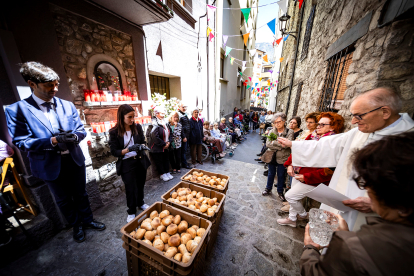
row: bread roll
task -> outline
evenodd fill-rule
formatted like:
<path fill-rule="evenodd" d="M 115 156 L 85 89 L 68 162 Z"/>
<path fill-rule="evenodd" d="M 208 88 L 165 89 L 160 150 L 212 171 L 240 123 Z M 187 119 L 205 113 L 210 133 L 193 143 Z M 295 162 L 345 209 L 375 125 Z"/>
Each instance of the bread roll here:
<path fill-rule="evenodd" d="M 165 232 L 166 228 L 164 225 L 161 225 L 157 227 L 157 234 L 160 235 L 161 235 L 162 232 Z"/>
<path fill-rule="evenodd" d="M 151 212 L 150 217 L 151 219 L 155 219 L 153 218 L 158 217 L 159 214 L 157 214 L 159 213 L 155 210 Z"/>
<path fill-rule="evenodd" d="M 173 192 L 171 195 L 171 196 L 173 199 L 177 198 L 178 194 L 177 192 Z"/>
<path fill-rule="evenodd" d="M 167 228 L 167 232 L 169 235 L 173 235 L 177 233 L 178 229 L 178 228 L 176 224 L 170 224 Z"/>
<path fill-rule="evenodd" d="M 178 232 L 181 233 L 186 232 L 188 228 L 188 223 L 184 220 L 182 220 L 178 226 Z"/>
<path fill-rule="evenodd" d="M 135 237 L 135 239 L 141 240 L 144 236 L 147 230 L 143 228 L 139 228 L 141 229 L 138 229 L 134 237 Z"/>
<path fill-rule="evenodd" d="M 178 253 L 174 256 L 174 260 L 181 262 L 182 260 L 182 258 L 183 254 L 179 253 Z"/>
<path fill-rule="evenodd" d="M 141 225 L 141 229 L 142 228 L 148 231 L 152 231 L 153 229 L 150 222 L 146 221 L 143 221 Z"/>
<path fill-rule="evenodd" d="M 181 239 L 179 235 L 175 235 L 171 236 L 168 240 L 169 247 L 170 246 L 176 247 L 179 246 L 181 243 Z"/>
<path fill-rule="evenodd" d="M 166 257 L 171 258 L 176 255 L 178 251 L 176 247 L 171 247 L 171 246 L 166 250 L 165 255 Z"/>
<path fill-rule="evenodd" d="M 162 240 L 160 239 L 158 239 L 154 241 L 153 246 L 161 251 L 165 250 L 164 249 L 164 244 Z"/>
<path fill-rule="evenodd" d="M 199 228 L 197 231 L 197 236 L 198 236 L 202 237 L 204 234 L 206 230 L 203 228 Z"/>
<path fill-rule="evenodd" d="M 148 240 L 143 240 L 143 242 L 147 244 L 152 246 L 152 242 Z"/>
<path fill-rule="evenodd" d="M 147 231 L 144 236 L 144 238 L 150 241 L 152 241 L 154 239 L 155 235 L 153 231 Z"/>
<path fill-rule="evenodd" d="M 182 244 L 181 243 L 178 247 L 178 251 L 183 254 L 188 253 L 187 248 L 186 250 L 186 245 Z"/>
<path fill-rule="evenodd" d="M 177 225 L 181 222 L 181 216 L 180 215 L 176 215 L 173 220 L 173 223 Z"/>
<path fill-rule="evenodd" d="M 192 237 L 189 233 L 183 233 L 183 235 L 181 237 L 181 243 L 186 245 L 188 241 L 189 241 L 193 238 Z"/>
<path fill-rule="evenodd" d="M 153 229 L 157 229 L 159 225 L 160 226 L 161 225 L 161 221 L 159 217 L 156 217 L 152 220 L 151 225 Z"/>
<path fill-rule="evenodd" d="M 164 232 L 162 232 L 160 236 L 161 240 L 165 243 L 168 243 L 168 241 L 170 237 L 170 235 L 168 233 Z"/>
<path fill-rule="evenodd" d="M 168 210 L 165 210 L 161 212 L 159 216 L 161 219 L 162 219 L 167 216 L 171 214 L 170 213 Z"/>
<path fill-rule="evenodd" d="M 188 232 L 191 236 L 193 240 L 197 235 L 197 233 L 195 229 L 193 228 L 188 228 L 187 230 L 187 234 Z"/>
<path fill-rule="evenodd" d="M 162 220 L 162 224 L 167 227 L 168 226 L 172 223 L 172 219 L 168 217 L 166 217 Z"/>
<path fill-rule="evenodd" d="M 191 254 L 189 253 L 187 253 L 183 255 L 182 258 L 182 262 L 185 263 L 189 262 L 191 258 Z"/>

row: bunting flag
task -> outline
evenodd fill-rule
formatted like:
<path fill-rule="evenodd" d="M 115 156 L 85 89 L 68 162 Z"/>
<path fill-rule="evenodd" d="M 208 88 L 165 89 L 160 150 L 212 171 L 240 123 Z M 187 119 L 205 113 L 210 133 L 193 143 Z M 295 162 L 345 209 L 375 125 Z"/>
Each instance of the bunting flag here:
<path fill-rule="evenodd" d="M 251 77 L 248 77 L 250 82 L 252 81 Z"/>
<path fill-rule="evenodd" d="M 225 56 L 227 57 L 230 52 L 231 52 L 232 48 L 227 46 L 226 47 Z"/>
<path fill-rule="evenodd" d="M 281 41 L 283 38 L 283 37 L 280 38 L 276 40 L 277 45 L 279 45 Z"/>
<path fill-rule="evenodd" d="M 267 62 L 268 62 L 268 58 L 266 54 L 264 57 L 263 55 L 263 60 Z"/>
<path fill-rule="evenodd" d="M 216 10 L 216 7 L 211 5 L 207 5 L 207 14 L 208 22 Z"/>
<path fill-rule="evenodd" d="M 274 70 L 269 70 L 268 73 L 269 71 L 272 75 L 273 71 Z M 273 61 L 273 63 L 274 63 L 274 62 Z"/>
<path fill-rule="evenodd" d="M 228 36 L 227 35 L 223 35 L 223 48 L 227 47 L 226 46 L 227 40 L 228 40 Z"/>
<path fill-rule="evenodd" d="M 247 85 L 247 89 L 251 88 L 250 87 L 250 85 Z"/>
<path fill-rule="evenodd" d="M 230 57 L 230 64 L 233 65 L 234 58 L 232 57 Z"/>
<path fill-rule="evenodd" d="M 208 38 L 212 30 L 208 25 L 207 30 L 207 36 Z"/>
<path fill-rule="evenodd" d="M 278 60 L 281 62 L 282 62 L 284 58 L 282 57 Z"/>
<path fill-rule="evenodd" d="M 260 82 L 262 79 L 262 77 L 260 77 L 259 80 Z"/>
<path fill-rule="evenodd" d="M 278 83 L 278 80 L 274 81 L 277 83 Z"/>
<path fill-rule="evenodd" d="M 267 80 L 268 85 L 270 85 L 270 80 Z"/>
<path fill-rule="evenodd" d="M 249 36 L 250 33 L 247 33 L 243 35 L 244 43 L 246 47 L 247 45 L 247 43 Z"/>
<path fill-rule="evenodd" d="M 280 6 L 279 7 L 283 12 L 284 13 L 286 14 L 287 12 L 287 0 L 281 0 L 276 3 Z"/>
<path fill-rule="evenodd" d="M 272 61 L 271 64 L 274 64 L 275 62 L 276 61 Z"/>
<path fill-rule="evenodd" d="M 246 68 L 246 65 L 247 61 L 242 61 L 242 71 L 243 73 Z"/>
<path fill-rule="evenodd" d="M 256 86 L 260 83 L 255 83 L 255 88 Z"/>
<path fill-rule="evenodd" d="M 252 8 L 245 8 L 241 9 L 242 14 L 243 13 L 246 23 L 247 24 L 251 9 Z"/>
<path fill-rule="evenodd" d="M 163 61 L 162 47 L 161 40 L 157 49 L 156 55 L 160 56 Z"/>
<path fill-rule="evenodd" d="M 240 76 L 243 76 L 242 72 L 239 72 Z"/>
<path fill-rule="evenodd" d="M 250 56 L 254 56 L 256 52 L 256 49 L 252 49 L 249 51 L 250 55 Z"/>
<path fill-rule="evenodd" d="M 267 23 L 268 27 L 270 28 L 273 33 L 274 34 L 275 34 L 276 18 Z"/>
<path fill-rule="evenodd" d="M 299 9 L 300 9 L 303 3 L 303 0 L 299 0 Z"/>
<path fill-rule="evenodd" d="M 209 37 L 209 42 L 212 42 L 212 38 L 214 38 L 214 36 L 212 32 L 210 32 Z"/>
<path fill-rule="evenodd" d="M 282 40 L 285 41 L 286 41 L 290 34 L 289 34 Z"/>

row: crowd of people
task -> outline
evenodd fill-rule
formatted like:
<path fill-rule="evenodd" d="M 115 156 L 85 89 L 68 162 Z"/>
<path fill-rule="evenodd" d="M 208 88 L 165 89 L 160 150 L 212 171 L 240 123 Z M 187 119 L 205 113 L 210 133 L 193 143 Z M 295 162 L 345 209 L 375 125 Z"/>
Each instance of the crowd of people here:
<path fill-rule="evenodd" d="M 244 135 L 250 131 L 264 133 L 262 149 L 257 160 L 267 166 L 267 184 L 261 195 L 271 197 L 273 185 L 277 186 L 277 196 L 283 204 L 281 210 L 288 213 L 287 217 L 278 219 L 277 223 L 283 226 L 297 227 L 297 219 L 307 219 L 309 214 L 300 201 L 318 185 L 326 185 L 351 199 L 341 202 L 352 210 L 340 213 L 324 203 L 320 208 L 336 217 L 340 226 L 334 233 L 328 248 L 321 253 L 322 246 L 313 241 L 306 225 L 303 252 L 300 262 L 301 275 L 412 275 L 413 264 L 409 261 L 414 255 L 414 189 L 411 183 L 411 170 L 414 166 L 414 120 L 406 113 L 401 113 L 402 99 L 391 87 L 380 87 L 357 95 L 350 106 L 349 113 L 356 127 L 344 133 L 344 118 L 336 112 L 312 112 L 303 117 L 307 130 L 302 130 L 302 118 L 295 116 L 288 119 L 285 113 L 259 112 L 235 109 L 231 117 L 212 123 L 202 118 L 200 109 L 195 108 L 187 115 L 187 107 L 183 103 L 165 119 L 166 112 L 162 106 L 156 106 L 152 123 L 145 133 L 141 125 L 134 122 L 135 110 L 128 104 L 120 105 L 117 114 L 117 123 L 109 132 L 109 144 L 112 155 L 117 157 L 116 170 L 124 182 L 127 202 L 128 223 L 134 218 L 138 207 L 143 210 L 149 207 L 144 201 L 144 188 L 147 170 L 151 163 L 146 151 L 150 152 L 151 158 L 163 181 L 170 180 L 184 168 L 189 169 L 203 164 L 202 153 L 203 142 L 215 148 L 218 159 L 224 157 L 226 149 L 233 147 L 245 139 Z M 87 135 L 74 104 L 54 96 L 58 90 L 59 77 L 53 69 L 36 62 L 26 62 L 19 71 L 34 93 L 29 98 L 10 105 L 5 110 L 9 132 L 13 143 L 17 149 L 28 152 L 32 176 L 42 179 L 49 187 L 59 208 L 69 224 L 73 227 L 73 237 L 76 242 L 82 242 L 86 240 L 85 229 L 105 230 L 105 224 L 94 219 L 85 187 L 86 181 L 85 159 L 78 143 Z M 13 150 L 0 140 L 0 163 L 13 154 Z M 186 149 L 190 147 L 191 165 L 187 162 Z M 0 232 L 6 243 L 8 239 L 0 227 Z"/>

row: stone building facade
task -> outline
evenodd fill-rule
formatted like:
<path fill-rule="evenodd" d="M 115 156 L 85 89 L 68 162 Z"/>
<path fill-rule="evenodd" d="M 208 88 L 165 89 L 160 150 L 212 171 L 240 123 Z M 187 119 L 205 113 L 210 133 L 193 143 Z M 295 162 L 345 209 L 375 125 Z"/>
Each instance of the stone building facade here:
<path fill-rule="evenodd" d="M 299 37 L 299 43 L 295 68 L 293 68 L 297 40 L 292 37 L 287 40 L 283 47 L 281 67 L 279 80 L 276 111 L 286 112 L 289 118 L 294 115 L 304 117 L 307 113 L 325 109 L 326 105 L 321 104 L 321 99 L 327 95 L 329 88 L 333 88 L 333 97 L 329 109 L 341 114 L 346 119 L 346 131 L 352 127 L 349 108 L 352 101 L 358 94 L 372 89 L 377 86 L 393 86 L 403 98 L 403 112 L 408 112 L 411 116 L 414 111 L 414 58 L 413 54 L 414 32 L 414 21 L 412 16 L 405 16 L 406 20 L 398 18 L 380 28 L 381 14 L 387 12 L 386 0 L 376 1 L 372 0 L 362 1 L 353 0 L 347 1 L 308 0 L 303 2 L 303 6 L 300 10 L 296 1 L 289 1 L 288 13 L 291 17 L 289 30 Z M 336 65 L 338 72 L 335 80 L 329 77 Z M 290 86 L 293 75 L 293 82 Z"/>

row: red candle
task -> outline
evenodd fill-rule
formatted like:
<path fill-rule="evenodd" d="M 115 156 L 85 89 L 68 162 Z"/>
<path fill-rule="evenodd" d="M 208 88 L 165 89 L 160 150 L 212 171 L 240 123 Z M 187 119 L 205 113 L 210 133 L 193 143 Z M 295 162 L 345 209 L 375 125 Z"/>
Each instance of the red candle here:
<path fill-rule="evenodd" d="M 87 102 L 91 102 L 90 91 L 85 89 L 84 91 L 83 89 L 84 93 L 85 101 Z"/>
<path fill-rule="evenodd" d="M 91 123 L 91 125 L 93 133 L 97 133 L 97 127 L 96 123 Z"/>
<path fill-rule="evenodd" d="M 105 132 L 106 130 L 105 131 L 105 126 L 103 122 L 98 123 L 100 124 L 100 132 Z"/>
<path fill-rule="evenodd" d="M 96 95 L 93 91 L 91 94 L 91 102 L 96 102 Z"/>

